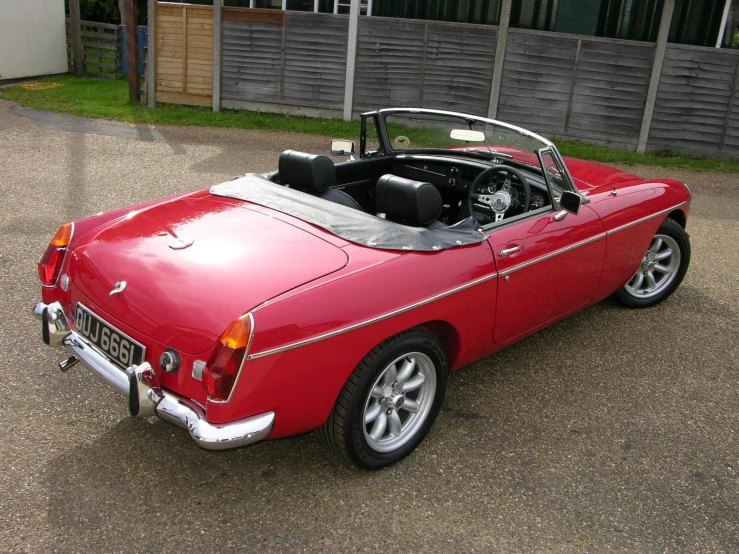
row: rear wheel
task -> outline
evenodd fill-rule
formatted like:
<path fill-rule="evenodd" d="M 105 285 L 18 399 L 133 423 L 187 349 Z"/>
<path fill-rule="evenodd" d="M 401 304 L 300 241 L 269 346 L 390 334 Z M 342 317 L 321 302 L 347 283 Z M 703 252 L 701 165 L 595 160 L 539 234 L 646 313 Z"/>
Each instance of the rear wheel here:
<path fill-rule="evenodd" d="M 678 287 L 682 281 L 689 265 L 691 252 L 688 233 L 676 222 L 668 218 L 660 226 L 643 258 L 639 268 L 636 273 L 623 288 L 616 293 L 617 297 L 627 306 L 637 308 L 653 306 L 669 297 Z"/>
<path fill-rule="evenodd" d="M 444 396 L 448 368 L 443 349 L 435 335 L 423 328 L 415 328 L 404 332 L 380 344 L 357 366 L 345 385 L 326 424 L 319 431 L 320 438 L 328 447 L 363 469 L 379 469 L 397 462 L 414 450 L 429 431 L 439 412 Z"/>

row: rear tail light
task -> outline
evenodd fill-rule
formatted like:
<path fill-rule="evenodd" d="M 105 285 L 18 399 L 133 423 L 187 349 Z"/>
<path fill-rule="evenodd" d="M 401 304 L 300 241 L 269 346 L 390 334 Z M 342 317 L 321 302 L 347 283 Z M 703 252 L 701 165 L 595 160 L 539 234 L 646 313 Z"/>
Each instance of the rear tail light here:
<path fill-rule="evenodd" d="M 73 229 L 71 223 L 65 223 L 56 233 L 38 265 L 38 273 L 42 284 L 46 286 L 52 286 L 56 284 L 67 249 L 71 239 Z"/>
<path fill-rule="evenodd" d="M 215 349 L 202 373 L 204 387 L 210 400 L 219 402 L 228 401 L 246 357 L 253 332 L 253 321 L 250 313 L 232 322 L 221 336 Z"/>

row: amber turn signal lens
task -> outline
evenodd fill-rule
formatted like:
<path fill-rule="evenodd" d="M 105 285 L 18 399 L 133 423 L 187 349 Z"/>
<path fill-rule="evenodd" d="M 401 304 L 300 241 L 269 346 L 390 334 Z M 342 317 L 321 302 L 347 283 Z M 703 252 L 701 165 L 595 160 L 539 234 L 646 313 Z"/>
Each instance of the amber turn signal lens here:
<path fill-rule="evenodd" d="M 38 265 L 38 271 L 39 277 L 43 285 L 48 286 L 52 286 L 56 284 L 59 275 L 66 251 L 71 239 L 73 227 L 71 223 L 66 223 L 56 233 Z"/>
<path fill-rule="evenodd" d="M 204 387 L 211 401 L 224 401 L 228 399 L 231 393 L 247 352 L 253 329 L 251 316 L 247 314 L 231 323 L 221 336 L 215 349 L 202 373 Z"/>
<path fill-rule="evenodd" d="M 247 345 L 251 330 L 251 321 L 249 317 L 246 317 L 233 321 L 223 334 L 219 340 L 222 345 L 231 349 L 245 348 Z"/>
<path fill-rule="evenodd" d="M 51 242 L 52 245 L 58 248 L 66 248 L 69 244 L 71 237 L 72 227 L 72 223 L 67 223 L 61 226 L 53 238 Z"/>

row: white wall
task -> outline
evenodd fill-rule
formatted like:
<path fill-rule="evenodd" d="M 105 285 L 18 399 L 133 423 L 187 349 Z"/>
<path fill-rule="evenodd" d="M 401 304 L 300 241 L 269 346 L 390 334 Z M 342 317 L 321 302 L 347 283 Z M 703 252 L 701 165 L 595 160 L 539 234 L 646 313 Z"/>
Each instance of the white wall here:
<path fill-rule="evenodd" d="M 67 72 L 65 17 L 63 0 L 0 0 L 0 80 L 23 77 Z"/>

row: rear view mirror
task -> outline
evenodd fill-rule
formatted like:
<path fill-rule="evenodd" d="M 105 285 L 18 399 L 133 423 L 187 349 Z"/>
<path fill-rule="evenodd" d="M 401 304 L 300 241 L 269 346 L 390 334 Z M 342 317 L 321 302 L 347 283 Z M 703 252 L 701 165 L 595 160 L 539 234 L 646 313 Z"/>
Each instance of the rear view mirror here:
<path fill-rule="evenodd" d="M 450 133 L 450 138 L 457 140 L 469 142 L 485 142 L 485 136 L 484 132 L 480 131 L 471 130 L 465 129 L 452 129 Z"/>
<path fill-rule="evenodd" d="M 331 143 L 331 151 L 332 155 L 336 156 L 345 155 L 350 155 L 354 154 L 355 150 L 355 145 L 354 141 L 350 140 L 338 139 L 334 139 Z"/>
<path fill-rule="evenodd" d="M 559 202 L 559 207 L 569 212 L 574 214 L 578 214 L 582 203 L 582 197 L 578 194 L 571 191 L 564 191 L 561 196 Z"/>

